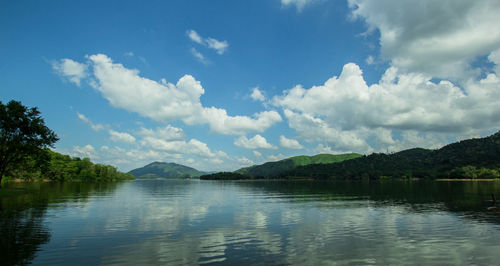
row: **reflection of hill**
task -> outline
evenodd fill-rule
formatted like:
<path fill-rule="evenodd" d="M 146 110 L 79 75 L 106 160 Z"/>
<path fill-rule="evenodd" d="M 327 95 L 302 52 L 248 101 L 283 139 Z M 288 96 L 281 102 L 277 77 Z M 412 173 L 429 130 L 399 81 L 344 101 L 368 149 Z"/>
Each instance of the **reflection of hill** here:
<path fill-rule="evenodd" d="M 58 203 L 80 201 L 86 201 L 90 195 L 96 194 L 106 194 L 111 192 L 120 185 L 116 183 L 85 183 L 43 183 L 21 184 L 11 184 L 9 188 L 24 189 L 28 188 L 27 193 L 0 197 L 0 264 L 5 265 L 25 265 L 31 263 L 35 256 L 41 245 L 48 243 L 51 235 L 50 230 L 44 222 L 44 217 L 50 203 Z"/>
<path fill-rule="evenodd" d="M 260 191 L 266 195 L 292 202 L 307 202 L 318 203 L 330 201 L 363 201 L 367 204 L 379 206 L 392 206 L 400 203 L 409 210 L 415 212 L 435 211 L 437 209 L 456 212 L 466 212 L 477 218 L 500 223 L 500 216 L 485 209 L 491 205 L 489 201 L 491 194 L 500 195 L 500 182 L 460 182 L 452 181 L 448 182 L 426 181 L 373 181 L 369 182 L 355 181 L 333 181 L 329 182 L 307 181 L 292 182 L 288 181 L 249 181 L 232 183 L 247 190 Z"/>

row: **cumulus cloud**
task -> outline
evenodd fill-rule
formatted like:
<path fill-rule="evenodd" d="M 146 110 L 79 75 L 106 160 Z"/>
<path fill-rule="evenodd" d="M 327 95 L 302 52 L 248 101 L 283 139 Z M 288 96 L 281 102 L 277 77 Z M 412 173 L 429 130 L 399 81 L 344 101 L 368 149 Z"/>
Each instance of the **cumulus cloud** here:
<path fill-rule="evenodd" d="M 237 146 L 242 147 L 248 149 L 271 149 L 275 148 L 274 146 L 267 142 L 267 140 L 263 137 L 261 135 L 257 134 L 252 138 L 248 139 L 246 136 L 242 136 L 235 140 L 234 144 Z"/>
<path fill-rule="evenodd" d="M 64 58 L 58 61 L 52 62 L 52 67 L 56 72 L 59 75 L 74 83 L 79 87 L 81 80 L 87 77 L 87 70 L 88 66 L 85 64 L 79 63 L 72 60 Z"/>
<path fill-rule="evenodd" d="M 86 145 L 82 147 L 76 145 L 70 153 L 71 156 L 76 157 L 85 158 L 89 158 L 93 160 L 96 159 L 100 158 L 99 157 L 95 149 L 92 145 Z"/>
<path fill-rule="evenodd" d="M 476 1 L 462 0 L 452 0 L 434 1 L 430 0 L 414 1 L 385 0 L 381 1 L 365 0 L 349 0 L 349 5 L 352 10 L 352 17 L 364 20 L 368 27 L 368 32 L 373 32 L 377 29 L 380 34 L 380 43 L 382 56 L 391 61 L 392 65 L 398 68 L 402 71 L 423 73 L 434 77 L 460 80 L 478 73 L 471 68 L 470 62 L 479 56 L 483 56 L 500 47 L 500 31 L 492 29 L 500 29 L 500 21 L 497 16 L 500 12 L 500 2 L 493 0 Z"/>
<path fill-rule="evenodd" d="M 207 47 L 216 51 L 216 53 L 217 53 L 221 55 L 226 51 L 229 45 L 227 41 L 220 41 L 214 38 L 208 37 L 209 38 L 204 38 L 199 35 L 196 31 L 191 29 L 187 31 L 187 36 L 190 37 L 188 38 L 194 42 Z"/>
<path fill-rule="evenodd" d="M 119 132 L 112 130 L 108 130 L 108 132 L 110 135 L 110 139 L 115 142 L 133 143 L 136 141 L 135 137 L 134 137 L 128 133 L 124 132 Z"/>
<path fill-rule="evenodd" d="M 170 154 L 191 155 L 199 156 L 205 159 L 209 159 L 213 163 L 222 163 L 223 159 L 227 159 L 228 155 L 221 151 L 212 151 L 207 144 L 196 139 L 187 140 L 182 129 L 169 125 L 162 128 L 151 129 L 141 128 L 138 134 L 142 136 L 142 138 L 140 142 L 141 146 L 147 149 L 159 152 L 166 152 Z"/>
<path fill-rule="evenodd" d="M 262 93 L 259 88 L 260 87 L 256 87 L 252 89 L 252 92 L 250 96 L 254 101 L 260 101 L 262 102 L 266 100 L 265 96 Z"/>
<path fill-rule="evenodd" d="M 388 134 L 377 133 L 384 129 L 413 132 L 419 132 L 420 136 L 430 133 L 455 135 L 484 132 L 500 126 L 500 81 L 495 73 L 491 73 L 482 80 L 465 82 L 463 90 L 447 80 L 436 82 L 431 81 L 431 77 L 416 73 L 400 73 L 396 67 L 389 67 L 378 83 L 368 86 L 364 80 L 361 69 L 355 64 L 351 63 L 345 65 L 339 77 L 334 76 L 323 84 L 306 89 L 299 85 L 287 91 L 282 95 L 273 98 L 274 104 L 283 108 L 290 127 L 296 130 L 305 141 L 314 142 L 325 141 L 335 149 L 345 151 L 370 152 L 374 148 L 365 141 L 372 135 L 385 147 L 397 144 L 388 138 Z"/>
<path fill-rule="evenodd" d="M 190 125 L 199 124 L 208 124 L 212 132 L 221 134 L 242 135 L 251 132 L 262 132 L 276 123 L 282 120 L 280 115 L 275 111 L 265 111 L 255 114 L 251 117 L 247 116 L 229 116 L 226 110 L 214 107 L 203 107 L 199 99 L 205 92 L 200 82 L 190 75 L 183 75 L 176 84 L 170 83 L 163 79 L 160 83 L 140 76 L 138 70 L 125 68 L 122 64 L 113 63 L 110 58 L 102 54 L 88 56 L 90 65 L 93 70 L 92 74 L 95 79 L 92 84 L 112 106 L 128 110 L 161 122 L 181 120 Z"/>
<path fill-rule="evenodd" d="M 280 138 L 280 146 L 284 148 L 293 149 L 303 149 L 303 146 L 295 139 L 291 139 L 284 137 L 286 136 L 281 135 Z"/>
<path fill-rule="evenodd" d="M 174 140 L 182 140 L 186 138 L 185 134 L 181 128 L 174 127 L 170 125 L 168 125 L 164 127 L 159 127 L 154 130 L 153 129 L 141 128 L 138 134 L 145 137 L 154 137 L 169 141 Z"/>
<path fill-rule="evenodd" d="M 97 131 L 103 130 L 105 127 L 104 125 L 100 124 L 96 124 L 94 123 L 88 118 L 84 115 L 80 113 L 77 112 L 77 116 L 80 120 L 84 122 L 90 126 L 92 130 Z"/>
<path fill-rule="evenodd" d="M 234 135 L 242 135 L 248 132 L 263 132 L 268 128 L 282 120 L 281 116 L 275 111 L 264 111 L 253 115 L 253 117 L 243 116 L 231 116 L 227 115 L 227 110 L 218 108 L 213 107 L 209 108 L 203 108 L 202 117 L 210 126 L 211 131 L 221 134 Z M 186 120 L 187 124 L 191 122 L 191 120 Z"/>

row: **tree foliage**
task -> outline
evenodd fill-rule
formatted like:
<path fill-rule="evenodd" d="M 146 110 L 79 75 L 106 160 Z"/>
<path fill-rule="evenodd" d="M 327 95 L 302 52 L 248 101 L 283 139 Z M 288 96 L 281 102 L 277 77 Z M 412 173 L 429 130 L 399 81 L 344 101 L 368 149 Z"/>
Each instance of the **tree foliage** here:
<path fill-rule="evenodd" d="M 47 149 L 45 151 L 49 159 L 44 167 L 35 168 L 29 167 L 25 168 L 19 167 L 10 172 L 9 178 L 14 178 L 28 180 L 33 180 L 42 178 L 54 181 L 110 181 L 134 179 L 133 175 L 120 172 L 114 166 L 92 163 L 89 158 L 69 157 L 71 156 L 58 153 Z M 27 160 L 27 164 L 33 164 L 33 161 Z"/>
<path fill-rule="evenodd" d="M 289 171 L 299 166 L 303 166 L 313 164 L 323 164 L 340 162 L 346 160 L 357 158 L 362 156 L 360 154 L 352 153 L 348 153 L 346 154 L 333 155 L 329 154 L 320 154 L 313 156 L 304 156 L 306 155 L 292 157 L 278 161 L 274 162 L 268 162 L 261 165 L 256 165 L 239 169 L 240 170 L 234 171 L 237 173 L 250 176 L 254 178 L 261 177 L 267 177 L 265 178 L 280 176 L 284 173 Z"/>
<path fill-rule="evenodd" d="M 216 173 L 204 175 L 200 176 L 200 179 L 205 180 L 239 180 L 250 179 L 251 177 L 249 176 L 233 172 L 218 172 L 220 173 Z"/>
<path fill-rule="evenodd" d="M 37 108 L 27 108 L 17 101 L 10 101 L 6 106 L 0 101 L 0 185 L 3 176 L 25 180 L 44 179 L 61 181 L 74 180 L 80 180 L 99 181 L 110 180 L 133 179 L 133 175 L 121 173 L 113 166 L 98 164 L 94 164 L 87 158 L 82 159 L 78 158 L 74 158 L 49 150 L 58 139 L 55 133 L 46 126 Z"/>
<path fill-rule="evenodd" d="M 20 102 L 12 100 L 5 106 L 0 100 L 0 183 L 3 176 L 14 169 L 21 167 L 25 168 L 39 166 L 48 160 L 47 154 L 44 150 L 54 144 L 58 139 L 55 133 L 46 126 L 43 119 L 40 115 L 40 113 L 36 107 L 30 108 L 23 106 Z"/>
<path fill-rule="evenodd" d="M 436 150 L 430 150 L 418 148 L 406 150 L 392 154 L 374 154 L 333 164 L 311 165 L 298 167 L 284 174 L 290 176 L 308 177 L 318 179 L 371 179 L 394 178 L 422 178 L 426 179 L 445 178 L 500 178 L 500 131 L 493 135 L 485 138 L 471 139 L 453 143 Z"/>
<path fill-rule="evenodd" d="M 304 159 L 300 157 L 294 157 L 277 162 L 263 164 L 263 165 L 240 169 L 234 173 L 218 173 L 200 177 L 204 179 L 256 179 L 260 178 L 271 179 L 290 179 L 345 180 L 368 180 L 392 178 L 399 179 L 421 178 L 425 179 L 448 178 L 452 179 L 463 178 L 500 178 L 500 131 L 493 135 L 485 138 L 471 139 L 453 143 L 436 150 L 431 150 L 419 148 L 410 149 L 392 154 L 375 153 L 370 155 L 356 158 L 348 158 L 332 163 L 320 163 L 306 164 L 293 167 L 294 163 L 289 159 Z"/>

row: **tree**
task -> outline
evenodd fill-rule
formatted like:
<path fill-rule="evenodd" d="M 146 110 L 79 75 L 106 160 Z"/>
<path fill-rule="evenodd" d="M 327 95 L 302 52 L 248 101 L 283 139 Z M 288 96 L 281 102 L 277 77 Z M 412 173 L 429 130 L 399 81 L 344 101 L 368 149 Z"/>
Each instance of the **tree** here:
<path fill-rule="evenodd" d="M 5 106 L 0 100 L 0 185 L 3 176 L 18 167 L 26 163 L 27 160 L 34 159 L 40 164 L 49 159 L 46 150 L 49 147 L 53 147 L 53 145 L 58 139 L 55 133 L 45 125 L 40 113 L 36 107 L 30 108 L 23 106 L 20 102 L 12 100 Z"/>

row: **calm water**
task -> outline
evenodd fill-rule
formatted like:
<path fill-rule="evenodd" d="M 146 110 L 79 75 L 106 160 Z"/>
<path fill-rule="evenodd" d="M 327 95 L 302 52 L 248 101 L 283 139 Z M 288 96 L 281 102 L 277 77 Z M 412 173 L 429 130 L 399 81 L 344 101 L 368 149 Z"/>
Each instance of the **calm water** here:
<path fill-rule="evenodd" d="M 491 192 L 500 197 L 500 182 L 346 182 L 324 183 L 302 182 L 237 182 L 158 180 L 139 180 L 116 184 L 88 184 L 76 183 L 54 184 L 15 184 L 10 186 L 34 187 L 35 193 L 0 198 L 0 231 L 1 235 L 0 264 L 19 264 L 30 263 L 44 265 L 68 264 L 73 265 L 120 264 L 139 265 L 150 264 L 173 265 L 196 264 L 268 264 L 279 265 L 294 264 L 313 265 L 336 264 L 463 264 L 498 265 L 500 258 L 500 213 L 487 211 Z"/>

